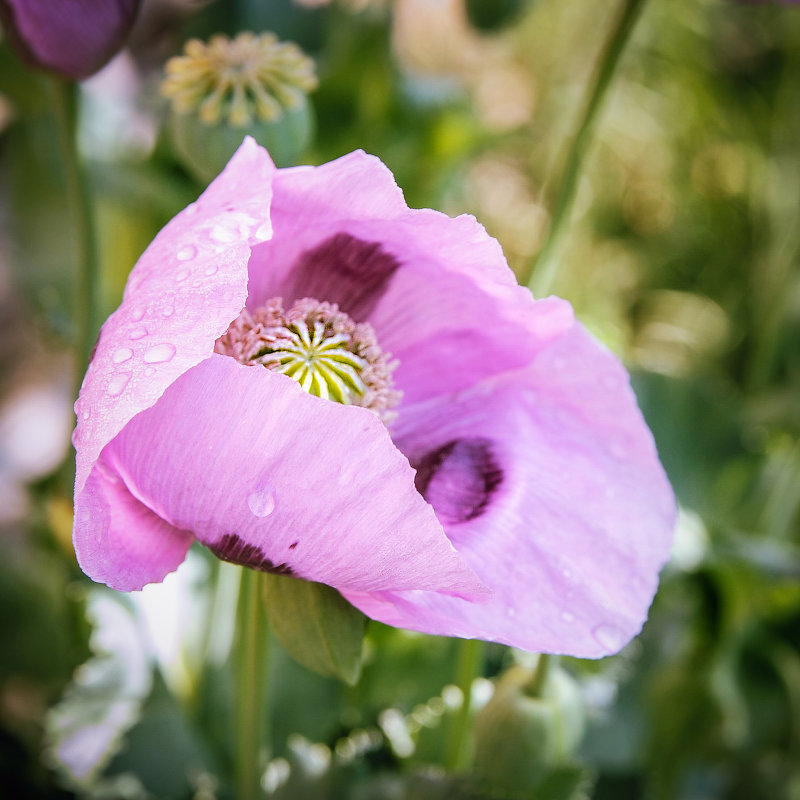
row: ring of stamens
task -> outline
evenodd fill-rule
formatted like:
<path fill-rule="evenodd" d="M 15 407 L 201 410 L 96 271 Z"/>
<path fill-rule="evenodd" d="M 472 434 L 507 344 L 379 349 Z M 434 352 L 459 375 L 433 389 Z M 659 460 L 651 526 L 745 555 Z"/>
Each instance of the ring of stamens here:
<path fill-rule="evenodd" d="M 334 304 L 307 298 L 297 301 L 289 310 L 284 310 L 281 298 L 274 298 L 253 312 L 245 309 L 215 345 L 216 352 L 236 358 L 241 364 L 260 365 L 294 379 L 306 392 L 331 401 L 368 408 L 376 413 L 387 423 L 394 416 L 390 410 L 399 403 L 400 393 L 393 388 L 392 373 L 397 364 L 379 347 L 373 328 L 368 323 L 356 323 Z"/>

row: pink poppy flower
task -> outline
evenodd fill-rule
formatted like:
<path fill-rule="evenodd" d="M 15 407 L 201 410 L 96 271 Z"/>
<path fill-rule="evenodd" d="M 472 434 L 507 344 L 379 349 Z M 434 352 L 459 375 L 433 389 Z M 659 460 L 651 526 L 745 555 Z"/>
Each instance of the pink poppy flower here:
<path fill-rule="evenodd" d="M 673 496 L 621 365 L 575 321 L 569 304 L 556 298 L 535 301 L 514 279 L 497 244 L 472 217 L 409 209 L 389 170 L 377 159 L 359 151 L 322 166 L 276 170 L 264 149 L 247 139 L 221 175 L 156 237 L 131 274 L 121 307 L 106 321 L 77 403 L 74 545 L 80 565 L 89 576 L 120 590 L 138 589 L 177 568 L 195 538 L 223 559 L 332 585 L 367 615 L 390 624 L 429 633 L 489 639 L 530 650 L 594 657 L 616 651 L 641 628 L 669 547 L 674 515 Z"/>

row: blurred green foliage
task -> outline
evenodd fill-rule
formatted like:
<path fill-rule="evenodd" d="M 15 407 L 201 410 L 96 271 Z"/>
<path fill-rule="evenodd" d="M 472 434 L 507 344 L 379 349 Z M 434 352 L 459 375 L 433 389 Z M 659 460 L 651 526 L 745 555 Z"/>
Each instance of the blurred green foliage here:
<path fill-rule="evenodd" d="M 581 686 L 589 721 L 580 756 L 584 771 L 536 798 L 593 796 L 599 800 L 769 800 L 800 797 L 800 228 L 800 7 L 706 0 L 652 0 L 645 9 L 610 95 L 582 182 L 553 292 L 570 299 L 584 323 L 629 363 L 639 399 L 682 507 L 676 550 L 642 635 L 620 655 L 600 662 L 567 662 Z M 546 226 L 566 142 L 576 122 L 581 95 L 614 10 L 609 5 L 545 0 L 492 4 L 472 1 L 450 21 L 446 38 L 406 3 L 335 4 L 310 10 L 288 2 L 230 1 L 195 7 L 191 15 L 154 1 L 134 35 L 127 73 L 84 86 L 85 140 L 101 234 L 104 314 L 117 306 L 130 267 L 161 226 L 203 188 L 176 161 L 163 125 L 168 110 L 155 93 L 161 65 L 190 36 L 268 29 L 295 40 L 317 59 L 320 87 L 312 97 L 318 135 L 306 160 L 319 164 L 360 146 L 384 159 L 413 205 L 475 214 L 500 241 L 521 280 L 527 280 Z M 440 697 L 453 678 L 456 643 L 372 625 L 363 675 L 355 690 L 305 671 L 273 644 L 273 750 L 291 776 L 276 797 L 453 798 L 501 796 L 464 778 L 429 771 L 450 716 Z M 48 495 L 65 496 L 63 485 L 54 480 L 29 493 L 30 515 L 2 522 L 5 554 L 0 580 L 0 784 L 9 797 L 70 797 L 40 759 L 43 718 L 88 652 L 83 600 L 88 582 L 73 565 L 64 530 L 47 512 Z M 74 249 L 47 84 L 23 69 L 0 43 L 0 263 L 4 332 L 13 344 L 2 350 L 6 395 L 23 373 L 53 366 L 41 352 L 66 362 Z M 93 796 L 226 797 L 228 677 L 219 664 L 196 685 L 194 712 L 187 713 L 160 678 Z M 417 710 L 428 722 L 411 725 L 412 752 L 392 744 L 386 708 L 407 722 Z M 489 647 L 484 675 L 492 678 L 512 663 L 504 648 Z M 119 105 L 120 119 L 102 115 Z"/>

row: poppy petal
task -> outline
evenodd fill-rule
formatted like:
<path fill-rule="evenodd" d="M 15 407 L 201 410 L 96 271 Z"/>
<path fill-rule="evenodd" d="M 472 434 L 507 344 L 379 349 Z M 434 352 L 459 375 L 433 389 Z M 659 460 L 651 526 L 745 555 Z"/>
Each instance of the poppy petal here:
<path fill-rule="evenodd" d="M 596 657 L 618 651 L 641 627 L 656 588 L 658 572 L 668 555 L 675 515 L 674 497 L 658 461 L 652 438 L 639 412 L 621 364 L 577 324 L 540 353 L 529 368 L 483 384 L 447 402 L 431 402 L 407 409 L 399 420 L 395 440 L 418 470 L 417 485 L 432 504 L 459 553 L 494 594 L 486 604 L 471 604 L 426 592 L 345 593 L 347 598 L 368 615 L 391 625 L 433 633 L 498 641 L 527 650 Z"/>
<path fill-rule="evenodd" d="M 226 356 L 214 355 L 177 379 L 154 406 L 136 416 L 104 450 L 97 467 L 117 475 L 132 496 L 175 529 L 188 530 L 222 558 L 256 568 L 291 575 L 357 591 L 418 588 L 447 592 L 474 599 L 487 596 L 486 590 L 452 547 L 432 510 L 414 488 L 413 471 L 376 415 L 364 409 L 333 403 L 305 393 L 294 380 L 259 366 L 245 366 Z M 78 540 L 91 541 L 91 519 L 84 528 L 75 529 Z"/>

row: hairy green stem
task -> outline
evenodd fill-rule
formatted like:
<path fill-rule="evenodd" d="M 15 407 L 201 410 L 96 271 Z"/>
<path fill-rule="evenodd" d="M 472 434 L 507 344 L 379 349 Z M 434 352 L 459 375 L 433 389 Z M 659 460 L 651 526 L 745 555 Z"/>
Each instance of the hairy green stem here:
<path fill-rule="evenodd" d="M 77 358 L 77 382 L 79 386 L 93 347 L 99 326 L 98 315 L 100 270 L 95 226 L 88 180 L 78 152 L 77 139 L 77 100 L 75 84 L 59 78 L 53 78 L 51 82 L 58 125 L 62 159 L 69 209 L 75 228 L 77 248 L 77 272 L 74 287 L 73 312 Z"/>
<path fill-rule="evenodd" d="M 582 117 L 576 133 L 571 141 L 566 154 L 563 171 L 553 208 L 550 226 L 543 245 L 535 261 L 529 286 L 536 296 L 543 296 L 549 291 L 555 275 L 561 242 L 570 218 L 582 169 L 591 144 L 598 115 L 636 21 L 646 0 L 623 0 L 622 8 L 601 53 L 585 98 Z"/>
<path fill-rule="evenodd" d="M 242 568 L 236 626 L 237 674 L 234 725 L 236 796 L 238 800 L 254 800 L 262 796 L 261 783 L 263 760 L 268 746 L 267 735 L 267 661 L 268 628 L 261 590 L 262 574 L 252 569 Z"/>
<path fill-rule="evenodd" d="M 456 771 L 462 764 L 465 754 L 471 707 L 472 685 L 476 677 L 480 676 L 484 660 L 484 641 L 464 639 L 459 641 L 459 646 L 456 665 L 456 684 L 462 692 L 463 702 L 449 730 L 449 736 L 446 743 L 445 766 L 450 771 Z"/>

